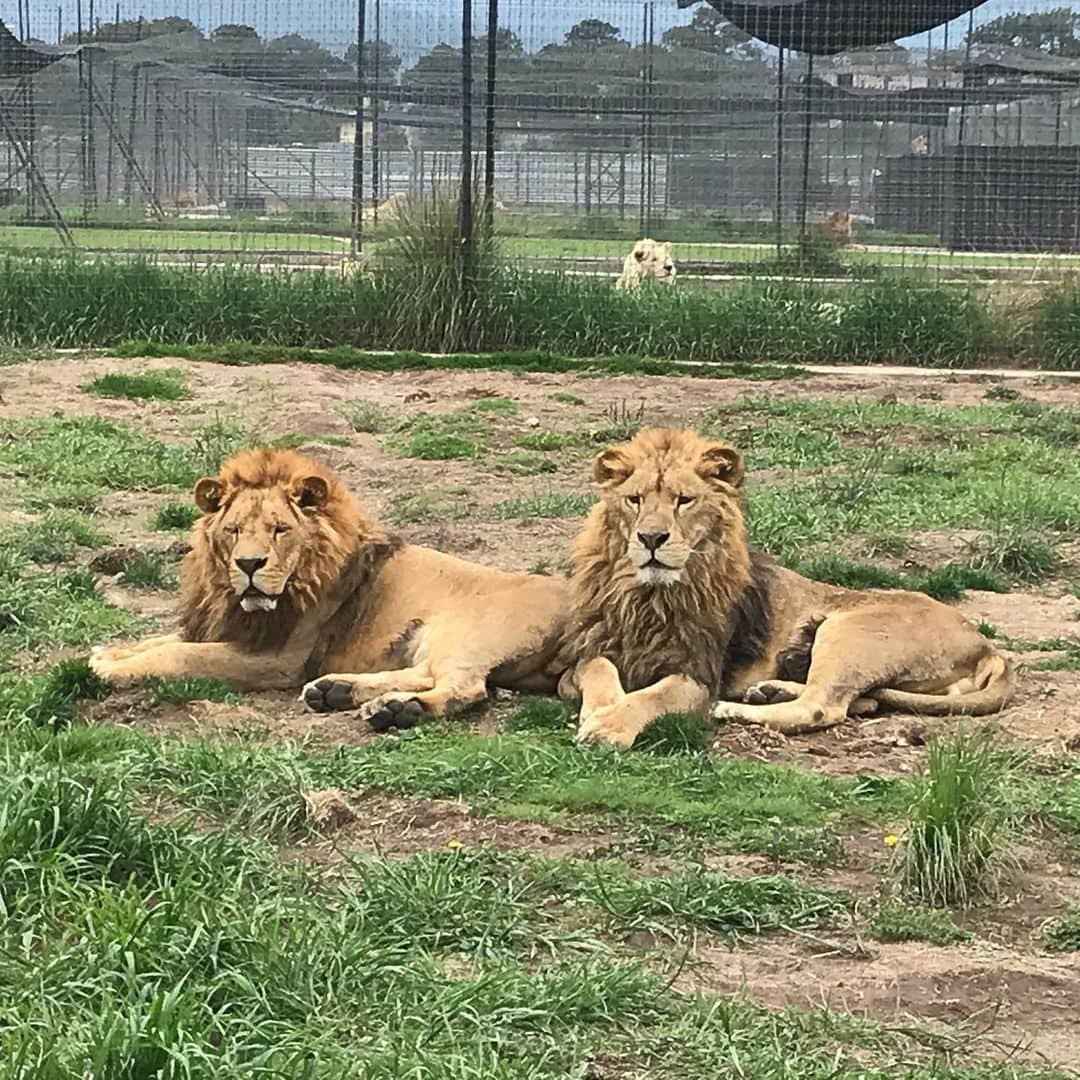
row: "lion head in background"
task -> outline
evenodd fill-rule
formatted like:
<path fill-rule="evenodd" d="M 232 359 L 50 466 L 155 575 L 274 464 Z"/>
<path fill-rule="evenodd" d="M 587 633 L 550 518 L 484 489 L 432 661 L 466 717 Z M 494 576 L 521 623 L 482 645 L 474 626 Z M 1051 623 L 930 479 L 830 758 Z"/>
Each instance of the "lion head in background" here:
<path fill-rule="evenodd" d="M 312 608 L 339 579 L 350 560 L 365 543 L 385 538 L 362 514 L 350 491 L 330 470 L 292 450 L 255 450 L 239 453 L 224 464 L 217 476 L 200 479 L 194 488 L 195 501 L 204 515 L 194 526 L 191 550 L 183 562 L 180 600 L 183 628 L 188 640 L 235 640 L 261 648 L 285 640 L 300 615 Z"/>
<path fill-rule="evenodd" d="M 676 276 L 676 268 L 671 256 L 671 244 L 666 242 L 662 243 L 649 238 L 643 238 L 636 242 L 631 252 L 624 261 L 622 273 L 616 283 L 617 288 L 628 289 L 636 288 L 646 277 L 668 284 L 673 284 Z"/>
<path fill-rule="evenodd" d="M 594 476 L 602 492 L 574 545 L 574 654 L 583 660 L 603 654 L 615 663 L 630 689 L 677 670 L 696 676 L 704 685 L 717 688 L 724 651 L 740 601 L 751 579 L 751 559 L 739 489 L 745 472 L 742 459 L 732 447 L 685 430 L 655 429 L 640 432 L 631 442 L 605 450 L 594 461 Z"/>

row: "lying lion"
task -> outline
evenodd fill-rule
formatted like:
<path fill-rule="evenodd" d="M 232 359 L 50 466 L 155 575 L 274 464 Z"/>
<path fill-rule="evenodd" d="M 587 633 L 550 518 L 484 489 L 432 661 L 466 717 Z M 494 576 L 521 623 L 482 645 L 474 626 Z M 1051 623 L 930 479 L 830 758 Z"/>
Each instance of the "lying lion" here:
<path fill-rule="evenodd" d="M 267 450 L 241 453 L 226 463 L 217 477 L 199 480 L 194 499 L 204 515 L 193 528 L 192 549 L 183 562 L 180 596 L 181 633 L 94 651 L 90 664 L 102 678 L 119 683 L 147 676 L 218 678 L 244 691 L 303 687 L 302 700 L 314 711 L 358 708 L 375 729 L 409 726 L 424 714 L 442 716 L 486 698 L 486 684 L 533 692 L 553 692 L 561 668 L 555 665 L 568 605 L 565 585 L 552 578 L 486 569 L 426 548 L 407 545 L 366 518 L 341 480 L 329 470 L 291 451 Z"/>
<path fill-rule="evenodd" d="M 739 492 L 744 470 L 740 455 L 730 447 L 688 431 L 651 430 L 597 457 L 593 472 L 603 491 L 575 543 L 570 649 L 578 664 L 562 678 L 561 694 L 582 699 L 578 737 L 626 747 L 659 715 L 676 712 L 704 714 L 711 700 L 728 697 L 712 710 L 716 718 L 763 724 L 786 733 L 810 732 L 839 724 L 847 715 L 865 715 L 882 706 L 932 715 L 999 712 L 1014 692 L 1014 674 L 1009 664 L 969 622 L 948 606 L 921 594 L 886 590 L 853 591 L 812 581 L 778 565 L 749 546 Z"/>
<path fill-rule="evenodd" d="M 636 289 L 646 277 L 668 284 L 674 284 L 676 269 L 671 257 L 671 243 L 662 243 L 645 237 L 636 242 L 632 251 L 624 260 L 622 273 L 616 282 L 616 288 L 627 290 Z"/>

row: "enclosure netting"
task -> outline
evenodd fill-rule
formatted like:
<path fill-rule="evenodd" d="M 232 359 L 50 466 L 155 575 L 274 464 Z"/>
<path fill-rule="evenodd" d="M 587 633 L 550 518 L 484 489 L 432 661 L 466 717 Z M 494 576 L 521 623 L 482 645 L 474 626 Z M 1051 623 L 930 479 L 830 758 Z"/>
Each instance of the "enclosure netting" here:
<path fill-rule="evenodd" d="M 601 0 L 554 5 L 528 0 L 426 4 L 405 0 L 285 4 L 154 2 L 108 7 L 69 0 L 57 7 L 16 0 L 0 38 L 0 245 L 25 253 L 65 246 L 200 260 L 257 258 L 318 265 L 380 243 L 404 199 L 471 185 L 479 215 L 487 194 L 510 253 L 531 265 L 593 264 L 589 242 L 651 235 L 676 241 L 684 268 L 703 274 L 748 273 L 783 250 L 808 250 L 821 238 L 849 265 L 1024 276 L 1069 266 L 1080 241 L 1080 11 L 1038 2 L 790 0 L 683 5 L 673 0 Z"/>

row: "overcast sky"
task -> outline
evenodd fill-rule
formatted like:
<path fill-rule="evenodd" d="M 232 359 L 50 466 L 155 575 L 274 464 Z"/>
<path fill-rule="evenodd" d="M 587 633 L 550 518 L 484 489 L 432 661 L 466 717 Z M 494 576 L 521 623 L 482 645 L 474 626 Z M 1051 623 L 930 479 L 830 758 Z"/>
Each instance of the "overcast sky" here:
<path fill-rule="evenodd" d="M 351 0 L 120 0 L 120 18 L 152 18 L 175 14 L 188 18 L 206 31 L 224 23 L 252 25 L 265 38 L 296 31 L 340 52 L 355 36 L 356 3 Z M 599 18 L 618 26 L 627 40 L 642 40 L 642 2 L 631 0 L 499 0 L 500 24 L 514 28 L 530 50 L 562 37 L 570 26 L 585 18 Z M 441 41 L 457 44 L 460 39 L 460 5 L 450 0 L 380 0 L 384 36 L 409 61 Z M 29 0 L 32 35 L 54 42 L 59 9 L 65 34 L 75 28 L 77 0 L 64 0 L 59 4 Z M 1062 0 L 987 0 L 975 9 L 977 23 L 1011 11 L 1034 11 L 1062 4 Z M 689 22 L 693 9 L 679 10 L 675 0 L 655 0 L 656 38 L 668 27 Z M 117 0 L 81 0 L 84 25 L 89 25 L 89 4 L 94 3 L 94 19 L 105 23 L 115 18 Z M 0 18 L 18 34 L 18 0 L 0 0 Z M 483 33 L 487 7 L 485 0 L 473 0 L 476 33 Z M 967 15 L 950 26 L 950 44 L 961 41 L 966 28 Z M 373 36 L 372 19 L 376 0 L 367 0 L 369 36 Z M 940 27 L 933 34 L 933 47 L 940 48 L 945 34 Z M 903 43 L 920 47 L 926 44 L 926 34 Z"/>

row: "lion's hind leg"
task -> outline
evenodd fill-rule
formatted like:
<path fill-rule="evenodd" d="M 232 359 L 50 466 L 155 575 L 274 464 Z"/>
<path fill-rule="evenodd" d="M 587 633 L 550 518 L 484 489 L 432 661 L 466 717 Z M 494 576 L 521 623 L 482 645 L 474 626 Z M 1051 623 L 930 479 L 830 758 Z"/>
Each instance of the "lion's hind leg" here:
<path fill-rule="evenodd" d="M 755 705 L 775 704 L 797 700 L 805 690 L 805 684 L 783 680 L 764 680 L 747 688 L 742 697 L 744 703 Z M 858 697 L 848 706 L 848 716 L 859 717 L 873 715 L 878 711 L 878 701 L 869 697 Z"/>
<path fill-rule="evenodd" d="M 906 611 L 874 604 L 828 615 L 819 628 L 814 641 L 806 686 L 794 700 L 765 704 L 748 704 L 744 702 L 721 702 L 713 709 L 714 718 L 764 725 L 789 735 L 827 729 L 843 722 L 854 705 L 857 711 L 871 687 L 893 685 L 897 679 L 931 678 L 942 662 L 927 649 L 925 634 L 926 613 L 913 597 Z"/>

